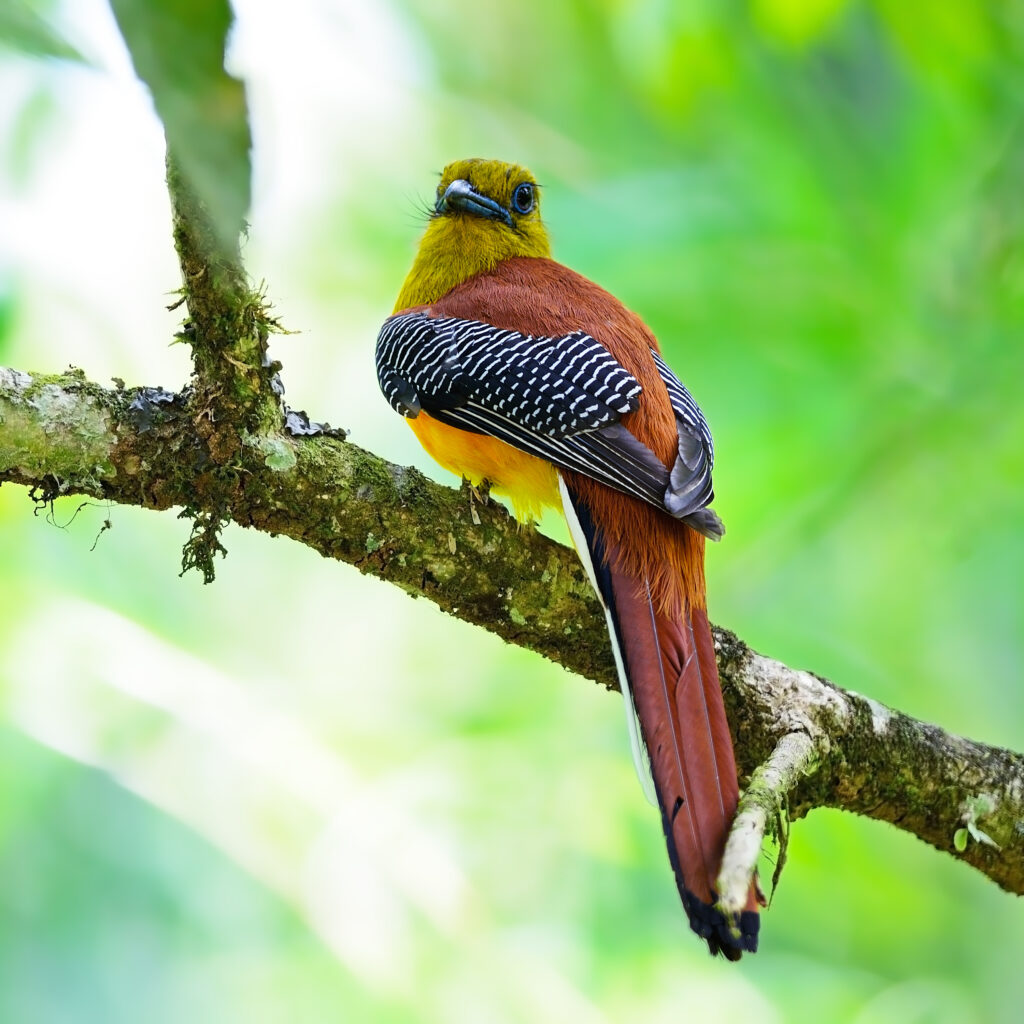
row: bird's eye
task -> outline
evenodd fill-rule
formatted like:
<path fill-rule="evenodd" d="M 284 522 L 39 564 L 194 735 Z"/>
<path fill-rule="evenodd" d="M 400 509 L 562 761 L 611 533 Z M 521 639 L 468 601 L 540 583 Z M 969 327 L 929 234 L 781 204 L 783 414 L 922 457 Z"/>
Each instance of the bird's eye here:
<path fill-rule="evenodd" d="M 534 208 L 535 202 L 535 192 L 534 187 L 530 182 L 525 182 L 518 185 L 513 192 L 512 197 L 511 204 L 514 211 L 519 214 L 527 214 Z"/>

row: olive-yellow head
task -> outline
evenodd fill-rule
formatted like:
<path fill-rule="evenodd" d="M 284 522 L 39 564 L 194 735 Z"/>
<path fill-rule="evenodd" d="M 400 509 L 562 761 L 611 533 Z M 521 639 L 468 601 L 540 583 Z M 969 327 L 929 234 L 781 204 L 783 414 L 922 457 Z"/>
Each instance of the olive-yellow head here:
<path fill-rule="evenodd" d="M 533 174 L 521 166 L 500 161 L 475 158 L 453 162 L 444 169 L 438 186 L 435 205 L 412 267 L 398 296 L 395 310 L 432 303 L 463 281 L 490 270 L 501 261 L 514 257 L 550 257 L 550 244 L 539 210 L 539 188 Z"/>

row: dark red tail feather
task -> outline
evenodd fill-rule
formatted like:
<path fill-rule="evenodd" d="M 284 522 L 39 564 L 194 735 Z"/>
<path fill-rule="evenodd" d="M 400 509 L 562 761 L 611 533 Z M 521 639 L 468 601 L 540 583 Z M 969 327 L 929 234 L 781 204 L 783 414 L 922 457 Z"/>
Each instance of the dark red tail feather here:
<path fill-rule="evenodd" d="M 611 560 L 609 572 L 624 659 L 657 790 L 667 844 L 680 895 L 694 931 L 706 939 L 712 952 L 736 959 L 745 951 L 756 951 L 758 922 L 756 895 L 752 889 L 747 909 L 732 923 L 715 906 L 717 896 L 715 886 L 728 831 L 736 811 L 738 789 L 732 745 L 720 689 L 709 623 L 703 610 L 682 606 L 664 611 L 656 610 L 645 583 L 617 573 Z"/>
<path fill-rule="evenodd" d="M 587 543 L 599 589 L 610 615 L 650 761 L 669 853 L 680 896 L 693 930 L 707 941 L 711 951 L 738 960 L 744 952 L 756 952 L 759 925 L 757 890 L 752 883 L 746 909 L 733 921 L 717 908 L 716 882 L 726 839 L 738 802 L 738 785 L 732 743 L 721 693 L 711 632 L 705 609 L 690 605 L 682 579 L 671 600 L 653 601 L 648 581 L 623 573 L 621 555 L 596 531 L 584 501 L 570 491 L 575 512 Z"/>

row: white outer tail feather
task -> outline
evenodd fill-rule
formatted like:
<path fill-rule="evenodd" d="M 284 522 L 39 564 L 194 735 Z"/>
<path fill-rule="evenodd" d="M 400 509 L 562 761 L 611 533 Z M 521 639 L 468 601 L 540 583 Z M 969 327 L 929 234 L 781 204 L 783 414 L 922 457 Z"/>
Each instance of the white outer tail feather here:
<path fill-rule="evenodd" d="M 557 475 L 564 514 L 574 545 L 591 585 L 598 597 L 605 615 L 611 645 L 624 702 L 631 755 L 639 782 L 646 798 L 652 806 L 659 807 L 649 756 L 641 734 L 639 720 L 635 707 L 611 611 L 605 602 L 597 582 L 595 570 L 587 541 L 561 474 Z"/>

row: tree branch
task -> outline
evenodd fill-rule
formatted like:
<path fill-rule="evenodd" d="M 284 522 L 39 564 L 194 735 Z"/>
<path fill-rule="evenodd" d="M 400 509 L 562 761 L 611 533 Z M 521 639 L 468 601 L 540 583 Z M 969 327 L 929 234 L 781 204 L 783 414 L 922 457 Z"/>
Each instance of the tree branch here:
<path fill-rule="evenodd" d="M 442 610 L 533 650 L 612 689 L 617 685 L 602 615 L 573 551 L 515 523 L 500 506 L 472 504 L 470 494 L 433 483 L 414 469 L 399 467 L 310 426 L 308 436 L 292 436 L 285 430 L 242 435 L 227 460 L 216 457 L 202 417 L 196 418 L 194 390 L 174 394 L 156 389 L 104 389 L 77 371 L 45 378 L 0 368 L 0 481 L 27 485 L 38 502 L 67 494 L 81 494 L 153 509 L 181 508 L 295 540 L 436 603 Z M 892 823 L 974 866 L 1009 891 L 1024 895 L 1024 756 L 963 739 L 756 653 L 728 631 L 714 628 L 722 683 L 741 774 L 749 779 L 723 869 L 720 889 L 725 903 L 743 890 L 763 834 L 788 806 L 789 817 L 800 817 L 816 806 L 833 806 Z"/>

